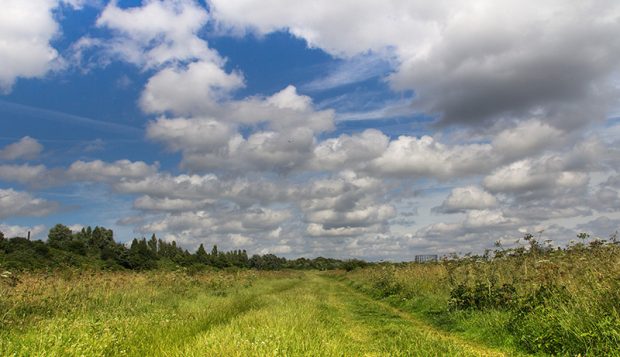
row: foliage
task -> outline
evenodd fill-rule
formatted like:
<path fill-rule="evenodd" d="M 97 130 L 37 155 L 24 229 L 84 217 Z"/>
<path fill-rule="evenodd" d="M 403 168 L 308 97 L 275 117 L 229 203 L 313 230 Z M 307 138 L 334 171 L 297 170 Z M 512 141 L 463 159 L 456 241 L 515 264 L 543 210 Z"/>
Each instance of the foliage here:
<path fill-rule="evenodd" d="M 496 251 L 477 256 L 448 257 L 437 263 L 382 264 L 348 273 L 347 277 L 354 286 L 417 314 L 450 331 L 460 331 L 468 336 L 496 346 L 508 346 L 529 353 L 546 353 L 556 355 L 620 355 L 620 246 L 615 235 L 608 240 L 595 239 L 586 233 L 581 233 L 578 240 L 566 247 L 551 249 L 548 241 L 542 243 L 531 234 L 525 235 L 526 247 L 503 249 L 500 245 Z"/>
<path fill-rule="evenodd" d="M 139 271 L 158 269 L 175 269 L 181 266 L 198 272 L 207 268 L 224 269 L 243 269 L 270 270 L 293 269 L 313 269 L 322 270 L 341 269 L 352 270 L 369 264 L 360 260 L 341 260 L 319 257 L 313 259 L 301 258 L 290 260 L 270 254 L 248 256 L 247 250 L 220 251 L 215 244 L 208 253 L 202 243 L 193 254 L 177 245 L 175 241 L 169 242 L 159 239 L 153 234 L 149 240 L 145 238 L 134 238 L 129 246 L 115 242 L 113 231 L 102 227 L 86 227 L 75 233 L 62 224 L 56 224 L 49 232 L 47 241 L 33 240 L 17 237 L 6 239 L 0 231 L 0 268 L 12 270 L 31 270 L 70 267 L 95 268 L 109 270 L 129 269 Z"/>

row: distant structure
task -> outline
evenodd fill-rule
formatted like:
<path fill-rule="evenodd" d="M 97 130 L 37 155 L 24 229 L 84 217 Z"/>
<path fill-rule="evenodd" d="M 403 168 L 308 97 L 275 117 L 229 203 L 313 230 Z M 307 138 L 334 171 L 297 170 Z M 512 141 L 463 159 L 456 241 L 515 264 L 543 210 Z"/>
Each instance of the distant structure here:
<path fill-rule="evenodd" d="M 438 255 L 416 255 L 415 258 L 415 262 L 417 263 L 434 262 L 438 261 Z"/>

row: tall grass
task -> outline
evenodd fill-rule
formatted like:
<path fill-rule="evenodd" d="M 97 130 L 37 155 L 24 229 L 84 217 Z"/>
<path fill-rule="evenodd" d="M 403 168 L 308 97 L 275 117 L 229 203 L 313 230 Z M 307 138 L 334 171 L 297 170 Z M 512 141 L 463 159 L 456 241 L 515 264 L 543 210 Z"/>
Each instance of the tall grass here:
<path fill-rule="evenodd" d="M 496 346 L 510 346 L 525 352 L 576 355 L 620 355 L 620 246 L 611 242 L 596 241 L 575 244 L 565 249 L 545 249 L 530 237 L 530 249 L 497 250 L 494 254 L 447 259 L 439 263 L 386 265 L 357 270 L 346 275 L 352 285 L 420 315 L 442 327 Z"/>
<path fill-rule="evenodd" d="M 178 272 L 135 273 L 131 272 L 85 272 L 66 270 L 49 273 L 25 273 L 18 276 L 17 280 L 4 278 L 0 286 L 0 355 L 112 355 L 125 354 L 136 355 L 181 341 L 211 325 L 217 324 L 253 307 L 253 297 L 246 294 L 239 294 L 236 299 L 227 299 L 225 294 L 250 286 L 256 278 L 256 273 L 250 271 L 238 273 L 213 272 L 208 274 L 190 275 Z"/>
<path fill-rule="evenodd" d="M 436 330 L 394 309 L 317 272 L 204 272 L 191 275 L 183 272 L 91 272 L 61 271 L 48 274 L 23 273 L 15 279 L 5 277 L 0 292 L 2 323 L 0 327 L 0 356 L 107 356 L 118 355 L 141 356 L 402 356 L 421 355 L 495 356 L 501 353 Z"/>

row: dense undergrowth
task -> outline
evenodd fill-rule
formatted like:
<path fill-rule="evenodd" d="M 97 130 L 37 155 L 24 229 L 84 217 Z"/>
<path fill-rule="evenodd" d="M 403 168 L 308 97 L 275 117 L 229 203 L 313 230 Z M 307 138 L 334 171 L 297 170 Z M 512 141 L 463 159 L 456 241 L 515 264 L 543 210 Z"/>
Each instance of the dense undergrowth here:
<path fill-rule="evenodd" d="M 582 241 L 562 249 L 545 248 L 530 235 L 526 236 L 530 247 L 506 250 L 500 249 L 481 256 L 454 257 L 435 263 L 386 264 L 353 271 L 345 275 L 352 285 L 402 308 L 415 313 L 450 331 L 460 332 L 464 335 L 495 346 L 508 346 L 521 352 L 561 355 L 620 355 L 620 247 L 613 236 L 611 241 L 593 240 L 582 234 Z"/>

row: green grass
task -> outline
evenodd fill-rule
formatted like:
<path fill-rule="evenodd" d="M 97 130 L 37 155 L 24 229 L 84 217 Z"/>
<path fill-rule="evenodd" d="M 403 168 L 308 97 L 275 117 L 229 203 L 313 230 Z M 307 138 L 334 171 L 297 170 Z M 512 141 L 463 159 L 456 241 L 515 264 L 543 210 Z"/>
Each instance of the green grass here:
<path fill-rule="evenodd" d="M 587 245 L 582 243 L 560 250 L 547 250 L 534 246 L 529 250 L 498 251 L 493 259 L 488 256 L 463 257 L 438 263 L 422 264 L 383 264 L 350 272 L 331 273 L 334 279 L 345 283 L 357 290 L 409 313 L 441 330 L 485 345 L 504 350 L 511 354 L 520 353 L 560 355 L 582 355 L 595 356 L 620 355 L 620 245 L 615 242 L 609 243 L 594 241 Z"/>
<path fill-rule="evenodd" d="M 23 274 L 18 284 L 0 284 L 0 355 L 93 356 L 129 355 L 208 356 L 421 356 L 447 355 L 474 356 L 503 355 L 498 351 L 439 330 L 411 315 L 358 291 L 344 282 L 317 272 L 293 272 L 257 273 L 248 271 L 239 273 L 212 272 L 193 275 L 157 272 L 147 273 L 66 273 L 53 275 Z"/>

